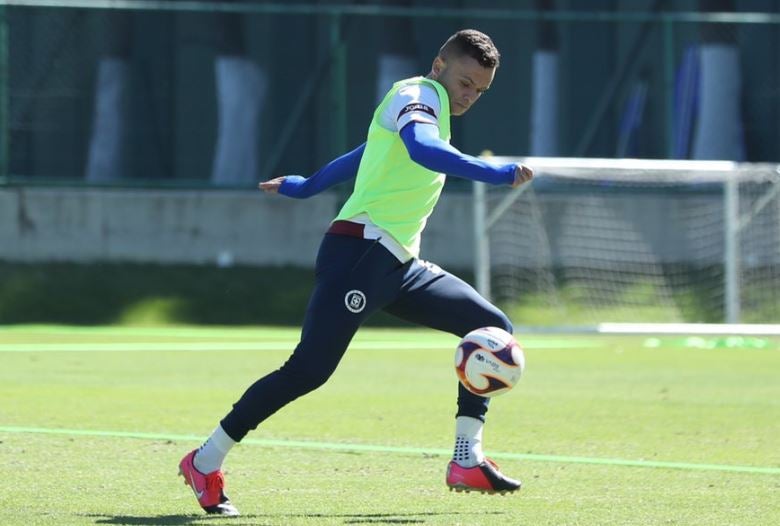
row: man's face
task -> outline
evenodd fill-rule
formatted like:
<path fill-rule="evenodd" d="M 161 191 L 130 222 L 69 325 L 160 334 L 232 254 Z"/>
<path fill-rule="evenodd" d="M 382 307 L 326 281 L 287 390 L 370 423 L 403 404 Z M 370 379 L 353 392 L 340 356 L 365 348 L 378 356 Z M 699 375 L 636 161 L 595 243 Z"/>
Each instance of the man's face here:
<path fill-rule="evenodd" d="M 450 102 L 450 112 L 452 116 L 459 116 L 465 113 L 490 86 L 495 74 L 495 67 L 484 67 L 474 58 L 466 56 L 451 59 L 446 61 L 441 57 L 437 56 L 434 60 L 430 77 L 444 86 L 449 96 Z"/>

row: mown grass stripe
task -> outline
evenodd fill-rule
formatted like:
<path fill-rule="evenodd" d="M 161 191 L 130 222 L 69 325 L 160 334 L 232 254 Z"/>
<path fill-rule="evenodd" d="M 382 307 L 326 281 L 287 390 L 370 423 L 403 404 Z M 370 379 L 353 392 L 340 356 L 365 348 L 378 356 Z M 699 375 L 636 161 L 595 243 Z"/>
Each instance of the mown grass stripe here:
<path fill-rule="evenodd" d="M 8 343 L 0 344 L 0 352 L 140 352 L 159 351 L 182 352 L 241 351 L 292 350 L 298 341 L 291 340 L 224 342 L 183 341 L 177 342 L 101 342 L 83 343 Z M 374 340 L 352 341 L 350 349 L 375 350 L 423 350 L 454 349 L 456 340 L 446 341 L 417 341 Z M 571 340 L 531 340 L 522 344 L 526 350 L 538 349 L 565 349 L 602 347 L 598 342 Z"/>
<path fill-rule="evenodd" d="M 497 459 L 524 460 L 538 462 L 571 463 L 630 467 L 729 472 L 755 474 L 780 475 L 780 467 L 742 466 L 734 465 L 691 463 L 590 457 L 500 452 L 488 452 L 491 457 Z M 447 456 L 451 454 L 451 449 L 384 446 L 380 445 L 293 440 L 259 439 L 246 438 L 241 443 L 262 446 L 341 451 L 431 455 L 436 456 Z M 204 440 L 202 436 L 179 434 L 133 432 L 100 430 L 66 429 L 13 426 L 0 426 L 0 432 L 20 434 L 38 434 L 139 439 L 200 442 Z"/>

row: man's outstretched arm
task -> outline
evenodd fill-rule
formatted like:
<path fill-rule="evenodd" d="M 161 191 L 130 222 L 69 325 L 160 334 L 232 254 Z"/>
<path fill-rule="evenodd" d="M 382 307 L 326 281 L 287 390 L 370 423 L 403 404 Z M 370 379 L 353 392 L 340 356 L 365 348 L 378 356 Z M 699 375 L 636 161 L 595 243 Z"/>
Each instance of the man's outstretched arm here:
<path fill-rule="evenodd" d="M 334 185 L 355 178 L 360 164 L 365 147 L 364 143 L 350 152 L 341 156 L 324 166 L 314 174 L 307 178 L 297 175 L 289 175 L 277 177 L 268 181 L 259 183 L 258 187 L 262 190 L 269 193 L 277 193 L 295 198 L 307 198 L 317 194 Z"/>
<path fill-rule="evenodd" d="M 517 186 L 533 178 L 533 170 L 524 165 L 512 163 L 504 164 L 496 164 L 461 152 L 439 137 L 437 126 L 427 123 L 411 122 L 400 131 L 400 135 L 412 160 L 417 163 L 431 170 L 455 176 L 498 185 L 503 184 Z"/>

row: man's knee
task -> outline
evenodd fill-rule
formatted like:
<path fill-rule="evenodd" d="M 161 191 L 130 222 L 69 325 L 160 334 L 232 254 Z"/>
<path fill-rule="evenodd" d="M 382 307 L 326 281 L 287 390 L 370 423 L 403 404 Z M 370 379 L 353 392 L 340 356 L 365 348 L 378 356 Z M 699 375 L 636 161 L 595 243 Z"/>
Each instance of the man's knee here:
<path fill-rule="evenodd" d="M 496 307 L 493 307 L 491 311 L 488 312 L 481 326 L 491 326 L 500 328 L 512 334 L 513 332 L 513 326 L 511 321 L 505 313 Z"/>
<path fill-rule="evenodd" d="M 499 310 L 497 313 L 497 321 L 495 326 L 499 327 L 512 334 L 514 330 L 513 325 L 511 321 L 506 314 Z"/>

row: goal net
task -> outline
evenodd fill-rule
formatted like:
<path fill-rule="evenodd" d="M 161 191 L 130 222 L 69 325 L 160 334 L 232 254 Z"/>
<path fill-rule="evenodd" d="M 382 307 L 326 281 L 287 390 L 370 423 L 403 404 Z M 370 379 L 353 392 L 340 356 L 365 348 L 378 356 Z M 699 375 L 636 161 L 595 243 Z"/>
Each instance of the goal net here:
<path fill-rule="evenodd" d="M 615 322 L 642 323 L 777 323 L 780 318 L 780 169 L 777 165 L 736 163 L 721 161 L 678 161 L 495 157 L 498 162 L 524 162 L 535 169 L 534 183 L 512 190 L 479 183 L 474 184 L 475 236 L 475 271 L 478 290 L 506 310 L 517 323 L 524 325 L 576 326 Z"/>

